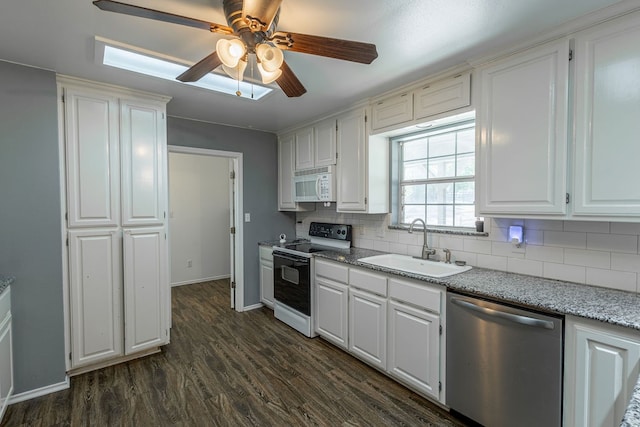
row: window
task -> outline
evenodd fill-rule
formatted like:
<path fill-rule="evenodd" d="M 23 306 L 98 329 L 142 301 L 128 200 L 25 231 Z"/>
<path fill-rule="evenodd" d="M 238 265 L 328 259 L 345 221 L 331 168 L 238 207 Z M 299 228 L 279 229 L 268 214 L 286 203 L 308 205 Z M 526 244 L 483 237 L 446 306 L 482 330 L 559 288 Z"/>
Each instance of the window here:
<path fill-rule="evenodd" d="M 457 227 L 475 227 L 475 124 L 473 120 L 465 121 L 391 139 L 396 149 L 397 166 L 395 170 L 398 185 L 395 199 L 398 205 L 396 220 L 399 225 L 407 225 L 417 218 L 423 219 L 428 226 Z"/>

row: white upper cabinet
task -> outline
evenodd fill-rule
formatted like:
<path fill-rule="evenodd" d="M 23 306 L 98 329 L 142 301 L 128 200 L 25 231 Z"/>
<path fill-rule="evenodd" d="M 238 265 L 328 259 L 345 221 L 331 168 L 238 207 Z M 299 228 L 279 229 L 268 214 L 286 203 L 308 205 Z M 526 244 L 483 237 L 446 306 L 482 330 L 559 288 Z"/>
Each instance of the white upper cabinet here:
<path fill-rule="evenodd" d="M 295 171 L 332 165 L 336 164 L 336 119 L 328 119 L 320 122 L 313 125 L 299 130 L 295 132 Z"/>
<path fill-rule="evenodd" d="M 164 180 L 166 165 L 165 105 L 137 100 L 121 100 L 121 145 L 122 167 L 122 226 L 157 225 L 163 224 L 165 219 L 165 202 L 166 184 Z"/>
<path fill-rule="evenodd" d="M 415 119 L 424 119 L 442 113 L 468 106 L 471 104 L 471 75 L 468 73 L 458 74 L 452 77 L 427 84 L 415 91 L 413 98 Z"/>
<path fill-rule="evenodd" d="M 338 153 L 337 176 L 337 212 L 387 213 L 389 208 L 389 152 L 388 139 L 369 137 L 367 129 L 367 118 L 366 109 L 360 108 L 339 116 L 337 120 L 337 145 Z"/>
<path fill-rule="evenodd" d="M 65 128 L 66 133 L 67 201 L 68 223 L 70 227 L 94 227 L 117 226 L 119 222 L 119 202 L 120 198 L 119 177 L 119 166 L 120 162 L 119 141 L 118 99 L 101 92 L 86 89 L 64 88 Z"/>
<path fill-rule="evenodd" d="M 408 122 L 413 119 L 413 109 L 414 105 L 412 92 L 406 92 L 393 96 L 389 98 L 373 102 L 371 107 L 372 115 L 372 121 L 371 126 L 373 131 L 386 128 L 391 126 Z"/>
<path fill-rule="evenodd" d="M 373 134 L 408 126 L 423 123 L 428 119 L 434 119 L 448 112 L 471 106 L 471 72 L 462 72 L 449 77 L 425 81 L 414 87 L 382 99 L 374 99 L 371 104 L 371 130 Z"/>
<path fill-rule="evenodd" d="M 295 136 L 291 134 L 279 138 L 278 145 L 278 204 L 279 210 L 296 210 L 296 203 L 294 202 L 293 181 L 294 156 L 295 146 Z"/>
<path fill-rule="evenodd" d="M 573 214 L 577 216 L 598 216 L 617 217 L 636 216 L 630 220 L 637 221 L 640 213 L 640 169 L 637 164 L 640 157 L 640 65 L 640 19 L 637 13 L 628 17 L 609 22 L 577 34 L 575 40 L 575 170 L 573 198 Z"/>
<path fill-rule="evenodd" d="M 476 156 L 477 167 L 476 186 L 476 200 L 478 215 L 523 215 L 531 214 L 564 215 L 566 210 L 566 181 L 569 42 L 563 39 L 513 55 L 479 68 L 479 99 L 476 127 L 478 141 Z"/>

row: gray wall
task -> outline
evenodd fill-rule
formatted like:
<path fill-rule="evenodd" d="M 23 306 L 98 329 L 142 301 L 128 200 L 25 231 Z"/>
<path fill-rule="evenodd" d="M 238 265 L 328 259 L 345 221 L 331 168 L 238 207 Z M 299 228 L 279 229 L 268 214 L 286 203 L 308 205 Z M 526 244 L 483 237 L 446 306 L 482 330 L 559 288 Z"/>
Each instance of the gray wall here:
<path fill-rule="evenodd" d="M 259 302 L 259 274 L 258 241 L 275 240 L 282 231 L 289 236 L 295 236 L 295 214 L 278 212 L 277 207 L 277 138 L 275 134 L 214 124 L 169 117 L 168 124 L 168 145 L 174 145 L 237 152 L 243 152 L 243 186 L 243 211 L 251 214 L 251 222 L 244 224 L 244 305 L 251 305 Z"/>
<path fill-rule="evenodd" d="M 56 85 L 56 77 L 54 73 L 0 61 L 0 273 L 17 276 L 12 293 L 15 392 L 19 393 L 62 382 L 65 377 L 61 230 Z"/>

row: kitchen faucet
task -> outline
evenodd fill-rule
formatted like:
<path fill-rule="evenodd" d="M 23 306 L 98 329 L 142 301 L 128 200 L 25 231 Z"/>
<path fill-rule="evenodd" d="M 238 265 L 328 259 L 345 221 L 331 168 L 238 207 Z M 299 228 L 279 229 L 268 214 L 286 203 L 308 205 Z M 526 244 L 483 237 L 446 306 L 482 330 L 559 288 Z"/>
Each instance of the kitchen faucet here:
<path fill-rule="evenodd" d="M 428 260 L 431 255 L 435 255 L 436 251 L 435 249 L 429 249 L 427 241 L 427 228 L 425 222 L 419 218 L 415 218 L 410 225 L 408 232 L 413 234 L 413 229 L 416 222 L 421 222 L 423 226 L 423 233 L 424 233 L 422 253 L 421 257 L 413 257 L 415 258 L 419 258 L 423 259 Z"/>

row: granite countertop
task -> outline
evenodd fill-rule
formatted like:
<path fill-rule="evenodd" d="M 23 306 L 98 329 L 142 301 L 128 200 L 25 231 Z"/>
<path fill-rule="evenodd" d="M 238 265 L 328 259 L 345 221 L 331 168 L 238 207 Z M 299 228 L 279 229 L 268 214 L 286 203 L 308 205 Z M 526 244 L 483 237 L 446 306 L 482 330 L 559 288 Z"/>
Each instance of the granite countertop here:
<path fill-rule="evenodd" d="M 6 288 L 14 282 L 15 278 L 13 277 L 8 277 L 0 275 L 0 294 L 2 294 Z"/>
<path fill-rule="evenodd" d="M 365 257 L 384 254 L 384 252 L 358 248 L 351 248 L 347 251 L 326 251 L 315 253 L 316 257 L 324 258 L 360 267 L 445 286 L 449 290 L 458 291 L 502 302 L 512 303 L 538 310 L 563 315 L 572 315 L 601 321 L 616 325 L 640 330 L 640 296 L 634 293 L 599 287 L 474 267 L 469 271 L 443 278 L 437 278 L 381 267 L 359 262 L 358 259 Z"/>

